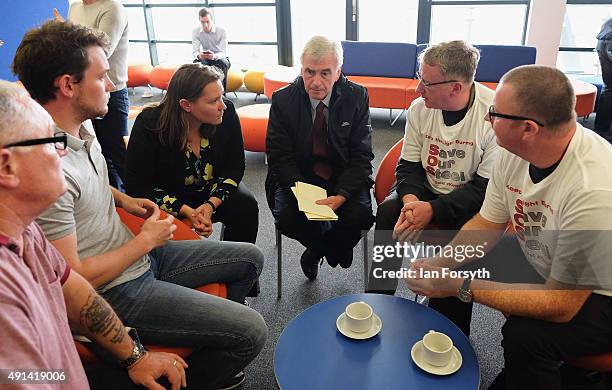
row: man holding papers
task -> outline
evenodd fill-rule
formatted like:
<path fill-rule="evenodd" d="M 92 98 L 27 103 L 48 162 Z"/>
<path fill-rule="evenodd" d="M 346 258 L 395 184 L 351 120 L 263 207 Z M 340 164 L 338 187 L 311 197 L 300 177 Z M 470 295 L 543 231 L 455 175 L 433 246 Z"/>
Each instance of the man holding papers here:
<path fill-rule="evenodd" d="M 346 269 L 351 265 L 353 247 L 359 242 L 361 231 L 369 229 L 373 223 L 370 190 L 373 184 L 371 162 L 373 158 L 368 94 L 366 89 L 347 80 L 340 72 L 343 59 L 343 51 L 339 43 L 316 35 L 306 45 L 301 55 L 302 73 L 289 85 L 273 94 L 267 133 L 266 145 L 269 167 L 266 183 L 267 198 L 278 227 L 284 235 L 296 239 L 307 248 L 301 257 L 302 270 L 308 279 L 315 279 L 323 256 L 332 267 L 339 264 Z"/>

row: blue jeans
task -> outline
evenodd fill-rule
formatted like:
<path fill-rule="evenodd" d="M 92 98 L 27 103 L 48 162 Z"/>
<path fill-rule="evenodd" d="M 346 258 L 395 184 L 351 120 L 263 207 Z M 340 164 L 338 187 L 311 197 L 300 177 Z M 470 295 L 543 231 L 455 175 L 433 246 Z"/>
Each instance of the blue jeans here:
<path fill-rule="evenodd" d="M 190 388 L 207 389 L 216 387 L 240 371 L 257 356 L 264 344 L 267 334 L 267 326 L 259 313 L 241 304 L 261 272 L 263 264 L 263 254 L 256 246 L 246 243 L 222 242 L 208 240 L 170 241 L 162 247 L 154 249 L 150 254 L 151 269 L 136 279 L 117 286 L 102 294 L 126 325 L 136 328 L 143 343 L 194 348 L 194 352 L 188 358 L 187 380 Z M 227 283 L 229 299 L 224 299 L 192 289 L 213 282 Z"/>
<path fill-rule="evenodd" d="M 108 113 L 102 118 L 92 120 L 96 136 L 101 146 L 102 152 L 106 160 L 107 164 L 110 185 L 124 192 L 123 187 L 123 182 L 127 152 L 123 137 L 128 135 L 128 128 L 129 100 L 127 87 L 117 91 L 111 92 L 108 104 Z"/>

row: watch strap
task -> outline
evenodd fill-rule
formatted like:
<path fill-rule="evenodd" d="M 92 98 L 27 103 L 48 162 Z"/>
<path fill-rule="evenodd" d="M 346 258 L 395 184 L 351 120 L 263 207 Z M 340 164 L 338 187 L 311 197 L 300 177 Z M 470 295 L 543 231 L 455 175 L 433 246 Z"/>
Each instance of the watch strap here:
<path fill-rule="evenodd" d="M 213 214 L 215 213 L 217 208 L 212 201 L 208 200 L 206 200 L 205 204 L 209 204 L 211 206 Z"/>
<path fill-rule="evenodd" d="M 132 339 L 133 343 L 133 347 L 131 355 L 126 359 L 119 362 L 123 368 L 128 369 L 145 355 L 146 349 L 141 343 L 137 334 L 136 329 L 132 328 L 128 333 Z"/>

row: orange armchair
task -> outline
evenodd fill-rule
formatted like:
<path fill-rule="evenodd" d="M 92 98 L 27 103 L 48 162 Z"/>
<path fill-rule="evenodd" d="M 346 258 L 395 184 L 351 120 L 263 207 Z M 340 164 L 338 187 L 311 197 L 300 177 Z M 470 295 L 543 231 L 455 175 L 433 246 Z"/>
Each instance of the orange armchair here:
<path fill-rule="evenodd" d="M 375 175 L 374 194 L 377 204 L 381 204 L 390 193 L 396 179 L 395 173 L 396 167 L 400 157 L 403 144 L 403 139 L 401 139 L 389 150 L 383 158 Z"/>
<path fill-rule="evenodd" d="M 130 214 L 121 208 L 115 208 L 124 224 L 135 234 L 139 232 L 144 222 L 142 218 L 137 217 Z M 199 236 L 186 225 L 175 218 L 174 223 L 177 227 L 174 233 L 174 240 L 188 240 L 199 239 Z M 94 364 L 99 363 L 97 356 L 87 347 L 86 343 L 75 340 L 76 349 L 83 363 Z M 222 283 L 213 283 L 208 285 L 200 286 L 197 290 L 224 298 L 227 298 L 227 286 Z M 172 347 L 152 345 L 146 345 L 147 349 L 153 351 L 161 351 L 174 353 L 184 358 L 188 357 L 192 351 L 190 348 L 178 347 Z M 162 219 L 167 215 L 162 211 Z"/>

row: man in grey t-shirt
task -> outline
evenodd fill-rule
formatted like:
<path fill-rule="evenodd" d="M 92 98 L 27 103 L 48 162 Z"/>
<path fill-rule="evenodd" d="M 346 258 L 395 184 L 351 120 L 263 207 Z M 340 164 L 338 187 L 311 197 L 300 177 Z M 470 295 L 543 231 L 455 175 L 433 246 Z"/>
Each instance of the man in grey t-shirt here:
<path fill-rule="evenodd" d="M 201 26 L 194 29 L 192 35 L 192 46 L 193 56 L 195 57 L 194 62 L 200 62 L 205 65 L 210 65 L 218 68 L 224 73 L 223 85 L 225 91 L 228 71 L 231 65 L 227 53 L 227 43 L 226 30 L 215 25 L 210 12 L 207 8 L 201 8 L 198 13 L 199 19 Z"/>
<path fill-rule="evenodd" d="M 267 330 L 265 323 L 259 313 L 241 304 L 262 270 L 263 255 L 253 244 L 217 242 L 211 240 L 169 241 L 175 229 L 172 215 L 162 219 L 158 207 L 148 199 L 136 199 L 122 193 L 108 185 L 105 165 L 98 142 L 91 132 L 88 120 L 107 113 L 108 92 L 115 86 L 108 76 L 109 67 L 104 50 L 107 44 L 105 34 L 68 22 L 47 22 L 40 27 L 27 32 L 17 50 L 12 69 L 32 95 L 50 114 L 56 126 L 67 134 L 69 153 L 61 164 L 69 190 L 38 219 L 45 233 L 73 269 L 86 278 L 108 301 L 126 325 L 137 328 L 144 343 L 191 347 L 193 351 L 188 360 L 187 380 L 193 388 L 223 388 L 244 381 L 243 368 L 259 353 L 265 341 Z M 121 222 L 114 207 L 120 207 L 129 213 L 145 218 L 140 233 L 134 237 Z M 201 293 L 192 288 L 215 282 L 226 283 L 229 300 Z M 56 58 L 51 63 L 39 58 Z"/>

